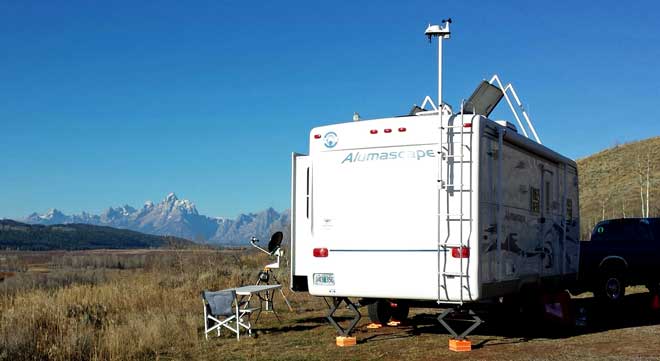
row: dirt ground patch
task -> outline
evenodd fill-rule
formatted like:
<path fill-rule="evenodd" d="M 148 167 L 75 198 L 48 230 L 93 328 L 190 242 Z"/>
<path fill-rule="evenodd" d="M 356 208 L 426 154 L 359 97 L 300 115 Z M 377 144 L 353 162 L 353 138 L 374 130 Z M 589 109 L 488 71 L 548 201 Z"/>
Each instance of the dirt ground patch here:
<path fill-rule="evenodd" d="M 212 354 L 195 355 L 200 358 L 209 360 L 219 357 L 227 359 L 330 360 L 604 360 L 660 360 L 660 313 L 652 308 L 652 298 L 649 293 L 639 292 L 626 297 L 624 304 L 614 307 L 601 305 L 590 297 L 575 298 L 572 307 L 584 317 L 582 326 L 565 326 L 544 322 L 532 322 L 512 316 L 500 315 L 484 315 L 486 322 L 471 335 L 473 350 L 467 353 L 457 353 L 448 350 L 449 335 L 435 320 L 440 311 L 429 309 L 412 310 L 407 322 L 398 327 L 385 327 L 375 330 L 366 328 L 369 321 L 364 315 L 354 334 L 359 344 L 353 347 L 340 348 L 335 345 L 336 332 L 325 318 L 326 310 L 310 311 L 298 314 L 283 313 L 285 320 L 280 324 L 268 316 L 257 325 L 257 337 L 237 342 L 228 335 L 209 340 L 207 352 Z M 366 314 L 366 309 L 361 309 L 362 315 Z"/>

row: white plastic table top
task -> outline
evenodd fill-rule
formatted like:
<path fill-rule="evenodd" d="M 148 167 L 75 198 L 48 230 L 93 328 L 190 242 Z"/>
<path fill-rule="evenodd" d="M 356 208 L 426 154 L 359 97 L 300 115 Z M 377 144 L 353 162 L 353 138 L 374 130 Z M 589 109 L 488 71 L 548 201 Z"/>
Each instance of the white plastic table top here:
<path fill-rule="evenodd" d="M 267 291 L 274 290 L 282 287 L 281 284 L 277 284 L 273 285 L 253 285 L 243 286 L 235 288 L 236 294 L 239 295 L 244 296 L 262 292 Z"/>

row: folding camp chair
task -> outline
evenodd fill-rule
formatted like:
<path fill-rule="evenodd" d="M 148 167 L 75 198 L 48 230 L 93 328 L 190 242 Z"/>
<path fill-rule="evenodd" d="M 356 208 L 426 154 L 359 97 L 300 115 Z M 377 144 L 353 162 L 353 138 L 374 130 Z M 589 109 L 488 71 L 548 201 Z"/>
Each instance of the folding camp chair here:
<path fill-rule="evenodd" d="M 240 340 L 240 333 L 241 327 L 247 330 L 249 335 L 251 335 L 251 325 L 249 317 L 253 311 L 258 310 L 258 308 L 248 308 L 246 304 L 241 304 L 237 298 L 235 289 L 215 291 L 216 292 L 203 291 L 202 296 L 204 307 L 205 338 L 208 339 L 208 334 L 216 329 L 219 337 L 221 327 L 227 328 L 236 334 L 237 340 Z"/>

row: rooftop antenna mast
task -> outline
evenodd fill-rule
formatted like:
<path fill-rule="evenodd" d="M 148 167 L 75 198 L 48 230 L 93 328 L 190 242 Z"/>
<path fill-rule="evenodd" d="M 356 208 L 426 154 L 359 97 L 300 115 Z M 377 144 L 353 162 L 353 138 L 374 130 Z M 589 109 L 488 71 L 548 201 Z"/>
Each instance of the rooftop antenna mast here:
<path fill-rule="evenodd" d="M 425 34 L 431 42 L 434 37 L 438 37 L 438 89 L 437 110 L 441 114 L 444 107 L 442 99 L 442 63 L 443 39 L 450 39 L 450 35 L 451 33 L 449 27 L 452 22 L 451 18 L 441 20 L 443 25 L 431 25 L 429 24 L 425 32 Z"/>

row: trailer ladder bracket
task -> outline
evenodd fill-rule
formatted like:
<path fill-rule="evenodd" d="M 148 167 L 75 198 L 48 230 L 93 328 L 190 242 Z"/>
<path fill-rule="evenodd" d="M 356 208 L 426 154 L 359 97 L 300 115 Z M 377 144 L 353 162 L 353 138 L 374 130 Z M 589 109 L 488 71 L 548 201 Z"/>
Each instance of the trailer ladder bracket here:
<path fill-rule="evenodd" d="M 361 315 L 357 308 L 355 304 L 350 301 L 347 297 L 333 297 L 332 301 L 332 305 L 328 314 L 326 317 L 331 324 L 336 328 L 340 336 L 349 337 L 351 332 L 352 332 L 357 324 L 361 320 Z M 346 303 L 346 306 L 354 313 L 354 317 L 351 320 L 348 326 L 345 328 L 339 325 L 335 318 L 334 314 L 339 308 L 342 302 Z"/>
<path fill-rule="evenodd" d="M 454 339 L 463 340 L 475 329 L 479 326 L 484 322 L 474 311 L 457 308 L 448 308 L 443 311 L 438 317 L 437 319 L 442 326 L 451 334 Z M 445 317 L 450 316 L 452 321 L 459 321 L 473 323 L 469 327 L 459 334 L 446 322 Z M 460 318 L 453 318 L 457 316 Z"/>

